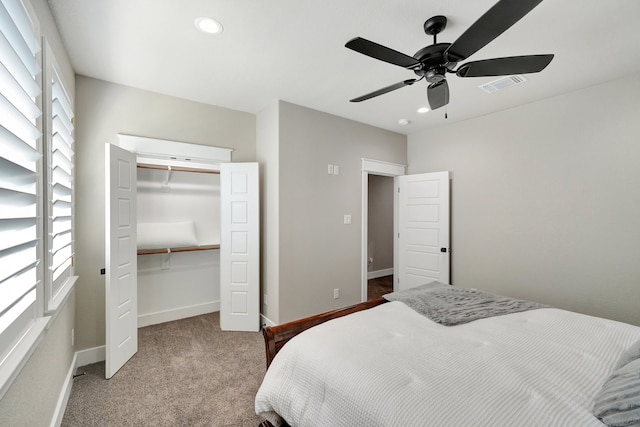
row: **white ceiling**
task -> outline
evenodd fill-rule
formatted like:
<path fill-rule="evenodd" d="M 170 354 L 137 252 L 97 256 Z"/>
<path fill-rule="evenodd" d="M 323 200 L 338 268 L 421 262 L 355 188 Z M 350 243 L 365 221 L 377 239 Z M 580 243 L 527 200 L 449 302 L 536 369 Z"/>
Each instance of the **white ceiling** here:
<path fill-rule="evenodd" d="M 48 0 L 75 70 L 79 74 L 138 88 L 247 112 L 256 113 L 278 99 L 405 134 L 444 123 L 444 109 L 418 114 L 415 109 L 426 104 L 426 81 L 359 103 L 349 103 L 349 99 L 415 76 L 411 71 L 376 60 L 345 48 L 344 44 L 353 37 L 360 36 L 410 55 L 433 42 L 422 30 L 424 20 L 435 15 L 444 15 L 450 20 L 437 42 L 452 42 L 497 1 L 489 0 L 249 0 Z M 640 0 L 589 0 L 575 1 L 545 0 L 523 19 L 469 59 L 475 60 L 504 56 L 553 53 L 556 57 L 542 73 L 527 75 L 528 82 L 490 95 L 477 87 L 496 78 L 460 78 L 452 74 L 448 76 L 451 98 L 448 108 L 448 122 L 471 118 L 611 80 L 640 71 L 640 46 L 637 26 L 640 15 Z M 226 30 L 220 36 L 208 36 L 196 30 L 193 19 L 200 16 L 210 16 L 220 21 Z M 412 122 L 404 127 L 397 125 L 401 117 Z"/>

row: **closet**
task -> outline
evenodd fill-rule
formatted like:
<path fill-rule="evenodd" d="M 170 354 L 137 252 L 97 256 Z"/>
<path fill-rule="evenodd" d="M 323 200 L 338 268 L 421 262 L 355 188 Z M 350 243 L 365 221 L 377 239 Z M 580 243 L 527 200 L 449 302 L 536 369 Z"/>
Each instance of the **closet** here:
<path fill-rule="evenodd" d="M 137 233 L 138 327 L 146 326 L 211 312 L 219 311 L 220 290 L 220 171 L 144 164 L 139 161 L 137 165 Z"/>
<path fill-rule="evenodd" d="M 259 331 L 259 246 L 258 163 L 232 163 L 230 149 L 119 134 L 118 144 L 105 144 L 106 174 L 106 219 L 105 224 L 106 240 L 106 377 L 110 378 L 137 350 L 137 328 L 148 325 L 219 311 L 222 330 Z"/>

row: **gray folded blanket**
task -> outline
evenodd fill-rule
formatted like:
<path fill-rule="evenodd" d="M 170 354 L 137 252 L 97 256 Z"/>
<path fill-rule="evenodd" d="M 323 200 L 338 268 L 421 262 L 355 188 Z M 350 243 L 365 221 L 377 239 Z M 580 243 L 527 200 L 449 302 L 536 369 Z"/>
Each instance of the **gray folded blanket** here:
<path fill-rule="evenodd" d="M 545 305 L 530 301 L 517 299 L 483 292 L 473 289 L 444 285 L 438 282 L 434 282 L 429 284 L 384 295 L 388 301 L 400 301 L 406 304 L 417 312 L 436 322 L 446 326 L 452 326 L 466 323 L 479 319 L 535 309 L 549 307 Z"/>

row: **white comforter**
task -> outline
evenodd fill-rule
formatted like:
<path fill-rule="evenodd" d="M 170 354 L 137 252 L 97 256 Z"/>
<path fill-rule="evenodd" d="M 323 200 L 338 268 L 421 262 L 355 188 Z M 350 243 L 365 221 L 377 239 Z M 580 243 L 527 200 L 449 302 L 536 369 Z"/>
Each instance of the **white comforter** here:
<path fill-rule="evenodd" d="M 279 352 L 267 372 L 255 400 L 256 413 L 279 426 L 281 415 L 291 426 L 551 426 L 603 426 L 590 412 L 593 398 L 612 370 L 620 354 L 640 337 L 639 327 L 551 308 L 540 309 L 479 320 L 452 327 L 439 325 L 416 313 L 401 302 L 390 302 L 380 306 L 337 319 L 312 328 L 294 338 Z"/>

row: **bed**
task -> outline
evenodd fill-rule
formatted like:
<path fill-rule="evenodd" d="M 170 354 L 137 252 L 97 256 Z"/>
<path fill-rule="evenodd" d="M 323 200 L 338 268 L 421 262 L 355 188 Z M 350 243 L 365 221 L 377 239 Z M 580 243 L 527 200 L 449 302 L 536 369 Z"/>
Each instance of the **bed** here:
<path fill-rule="evenodd" d="M 462 322 L 454 326 L 445 326 L 416 311 L 401 300 L 391 301 L 381 298 L 347 308 L 264 329 L 268 369 L 255 400 L 256 413 L 266 420 L 265 425 L 320 426 L 590 426 L 640 426 L 640 327 L 544 306 Z"/>

